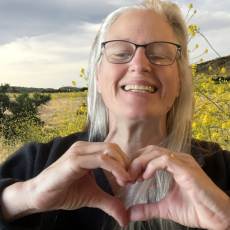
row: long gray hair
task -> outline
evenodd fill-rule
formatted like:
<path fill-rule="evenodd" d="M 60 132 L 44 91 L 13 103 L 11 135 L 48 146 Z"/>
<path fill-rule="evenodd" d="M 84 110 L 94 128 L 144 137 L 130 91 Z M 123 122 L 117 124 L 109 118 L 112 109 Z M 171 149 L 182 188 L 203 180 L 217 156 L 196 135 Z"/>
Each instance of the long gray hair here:
<path fill-rule="evenodd" d="M 125 13 L 136 10 L 146 10 L 154 12 L 158 14 L 166 20 L 172 28 L 175 36 L 182 48 L 180 57 L 177 60 L 181 85 L 180 95 L 176 99 L 172 107 L 167 114 L 167 138 L 160 146 L 171 150 L 190 154 L 191 150 L 191 126 L 193 115 L 193 79 L 189 65 L 187 49 L 188 37 L 186 23 L 178 6 L 172 2 L 156 0 L 154 1 L 148 1 L 144 0 L 141 4 L 137 4 L 125 7 L 122 7 L 108 15 L 105 19 L 96 37 L 91 50 L 88 68 L 87 76 L 89 80 L 88 96 L 87 101 L 87 121 L 84 130 L 89 130 L 89 141 L 92 142 L 96 140 L 103 142 L 109 133 L 109 112 L 101 96 L 97 91 L 96 81 L 97 71 L 100 67 L 102 59 L 101 48 L 101 43 L 104 42 L 108 31 L 113 22 Z M 156 202 L 165 197 L 171 182 L 171 177 L 164 170 L 159 170 L 152 179 L 128 187 L 123 193 L 122 197 L 125 197 L 124 202 L 127 208 L 134 204 Z M 161 219 L 155 219 L 145 222 L 149 229 L 180 229 L 179 225 L 173 221 Z M 143 229 L 143 222 L 132 222 L 123 229 L 131 230 L 138 229 Z M 115 228 L 120 229 L 117 225 Z M 148 195 L 145 191 L 149 191 Z"/>

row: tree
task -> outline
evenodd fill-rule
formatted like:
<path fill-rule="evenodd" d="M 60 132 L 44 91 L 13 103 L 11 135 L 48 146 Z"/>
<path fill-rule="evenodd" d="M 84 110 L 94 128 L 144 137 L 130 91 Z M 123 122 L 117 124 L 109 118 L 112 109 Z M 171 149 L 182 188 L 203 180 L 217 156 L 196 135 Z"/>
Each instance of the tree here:
<path fill-rule="evenodd" d="M 7 109 L 9 107 L 10 101 L 8 94 L 7 96 L 6 93 L 9 87 L 9 84 L 2 85 L 1 83 L 0 90 L 0 119 L 3 119 L 4 113 Z"/>
<path fill-rule="evenodd" d="M 17 137 L 20 138 L 21 132 L 20 132 L 26 124 L 30 124 L 32 123 L 37 126 L 43 126 L 44 122 L 38 117 L 38 107 L 45 104 L 52 99 L 50 94 L 46 94 L 34 93 L 31 98 L 28 92 L 23 92 L 18 95 L 14 95 L 14 100 L 11 100 L 9 96 L 6 93 L 9 87 L 9 84 L 5 84 L 0 86 L 0 124 L 0 130 L 5 138 L 8 139 Z M 8 115 L 4 114 L 7 108 L 12 114 Z"/>

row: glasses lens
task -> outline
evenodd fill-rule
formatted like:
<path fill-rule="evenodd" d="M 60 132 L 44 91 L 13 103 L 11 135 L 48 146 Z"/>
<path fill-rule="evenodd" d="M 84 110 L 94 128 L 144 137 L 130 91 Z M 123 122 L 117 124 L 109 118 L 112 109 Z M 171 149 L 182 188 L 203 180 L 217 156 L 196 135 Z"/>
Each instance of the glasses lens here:
<path fill-rule="evenodd" d="M 133 44 L 127 42 L 121 41 L 112 41 L 114 42 L 110 42 L 105 45 L 105 51 L 107 58 L 109 62 L 117 64 L 126 63 L 130 61 L 131 60 L 134 53 L 135 47 Z"/>
<path fill-rule="evenodd" d="M 147 51 L 148 58 L 151 63 L 159 65 L 172 65 L 175 60 L 177 52 L 177 48 L 175 45 L 167 43 L 154 43 L 147 46 L 147 48 L 146 53 Z"/>

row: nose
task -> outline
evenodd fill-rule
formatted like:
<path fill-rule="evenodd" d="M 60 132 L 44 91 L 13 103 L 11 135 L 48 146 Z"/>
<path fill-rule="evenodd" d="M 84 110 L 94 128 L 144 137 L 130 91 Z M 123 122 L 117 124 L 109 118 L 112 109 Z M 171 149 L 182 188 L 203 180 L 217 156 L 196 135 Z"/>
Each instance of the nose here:
<path fill-rule="evenodd" d="M 136 50 L 136 51 L 133 58 L 132 59 L 129 64 L 130 70 L 132 72 L 139 72 L 137 73 L 143 72 L 147 72 L 151 71 L 151 65 L 152 65 L 146 55 L 146 51 L 144 47 L 138 47 Z"/>

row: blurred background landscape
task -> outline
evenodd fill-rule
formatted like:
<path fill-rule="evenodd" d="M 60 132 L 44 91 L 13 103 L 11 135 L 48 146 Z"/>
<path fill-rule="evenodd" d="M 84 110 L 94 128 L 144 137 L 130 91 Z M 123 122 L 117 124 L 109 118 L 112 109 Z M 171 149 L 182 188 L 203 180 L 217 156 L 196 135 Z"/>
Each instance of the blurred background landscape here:
<path fill-rule="evenodd" d="M 106 1 L 102 0 L 95 1 L 89 0 L 0 0 L 0 7 L 0 132 L 0 163 L 19 148 L 30 141 L 47 142 L 58 136 L 64 136 L 81 131 L 85 124 L 87 115 L 87 95 L 88 85 L 87 72 L 90 50 L 101 24 L 106 16 L 111 12 L 122 6 L 141 2 L 141 0 Z M 175 3 L 179 5 L 187 23 L 188 31 L 190 65 L 194 78 L 195 93 L 194 98 L 194 117 L 192 134 L 195 139 L 217 142 L 225 149 L 230 149 L 230 61 L 229 41 L 230 37 L 230 1 L 222 0 L 206 0 L 200 1 L 176 0 Z"/>

